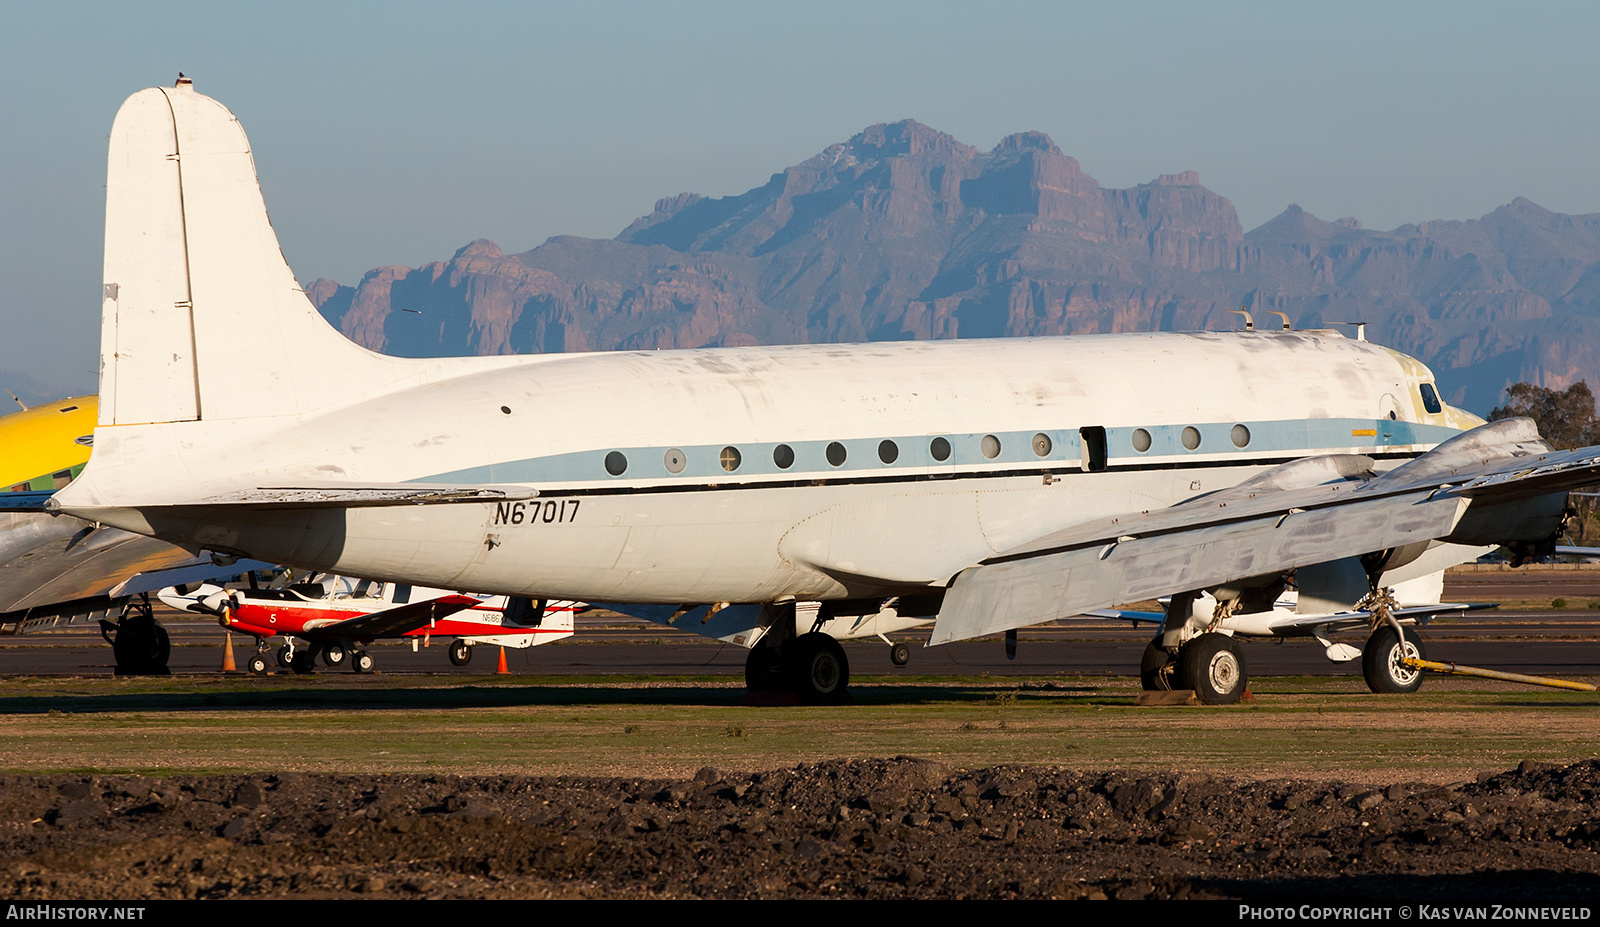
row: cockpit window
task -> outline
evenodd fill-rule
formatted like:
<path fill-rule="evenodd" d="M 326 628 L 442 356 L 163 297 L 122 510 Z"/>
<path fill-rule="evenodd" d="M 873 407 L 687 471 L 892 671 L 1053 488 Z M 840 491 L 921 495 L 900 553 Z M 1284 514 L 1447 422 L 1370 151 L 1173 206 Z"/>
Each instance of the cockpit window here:
<path fill-rule="evenodd" d="M 1420 392 L 1424 407 L 1429 414 L 1436 414 L 1442 412 L 1442 404 L 1433 384 L 1424 382 L 1420 386 Z"/>

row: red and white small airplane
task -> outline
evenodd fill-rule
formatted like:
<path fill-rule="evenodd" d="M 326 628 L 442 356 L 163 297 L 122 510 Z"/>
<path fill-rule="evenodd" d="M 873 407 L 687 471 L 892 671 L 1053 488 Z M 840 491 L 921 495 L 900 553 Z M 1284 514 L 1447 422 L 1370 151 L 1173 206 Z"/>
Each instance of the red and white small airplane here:
<path fill-rule="evenodd" d="M 448 657 L 456 667 L 469 663 L 473 644 L 525 648 L 573 636 L 573 615 L 582 603 L 501 596 L 473 595 L 411 585 L 325 575 L 281 588 L 167 587 L 158 594 L 161 601 L 175 608 L 218 616 L 221 626 L 256 637 L 258 651 L 246 662 L 251 673 L 262 676 L 269 670 L 267 640 L 281 634 L 288 640 L 275 652 L 276 663 L 300 673 L 311 673 L 318 653 L 330 668 L 349 662 L 355 673 L 371 672 L 375 661 L 365 647 L 375 639 L 410 638 L 414 648 L 428 645 L 433 637 L 449 637 Z"/>

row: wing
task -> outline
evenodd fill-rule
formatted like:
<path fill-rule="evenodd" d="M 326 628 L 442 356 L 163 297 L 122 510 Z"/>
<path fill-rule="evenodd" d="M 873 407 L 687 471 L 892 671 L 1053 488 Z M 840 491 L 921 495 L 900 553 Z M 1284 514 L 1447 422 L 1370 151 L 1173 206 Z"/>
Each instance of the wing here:
<path fill-rule="evenodd" d="M 1358 629 L 1370 629 L 1372 613 L 1364 608 L 1330 614 L 1294 615 L 1272 622 L 1269 629 L 1282 636 L 1309 635 L 1314 633 L 1331 632 Z M 1397 619 L 1426 620 L 1442 615 L 1498 608 L 1498 603 L 1439 603 L 1393 609 L 1392 613 Z"/>
<path fill-rule="evenodd" d="M 931 644 L 990 634 L 1100 608 L 1284 572 L 1300 567 L 1440 539 L 1457 543 L 1488 544 L 1543 541 L 1553 536 L 1562 522 L 1566 491 L 1595 481 L 1600 472 L 1600 446 L 1552 453 L 1528 419 L 1509 419 L 1478 427 L 1383 475 L 1362 479 L 1349 458 L 1322 458 L 1290 463 L 1231 489 L 1162 510 L 1094 521 L 1052 534 L 974 565 L 956 576 L 941 608 Z M 1338 481 L 1303 485 L 1320 470 L 1339 475 Z"/>
<path fill-rule="evenodd" d="M 21 611 L 87 598 L 127 593 L 115 588 L 139 573 L 162 570 L 197 562 L 194 554 L 171 544 L 114 528 L 99 526 L 67 516 L 54 517 L 38 512 L 0 512 L 0 606 L 0 614 Z"/>
<path fill-rule="evenodd" d="M 355 617 L 309 630 L 300 636 L 318 639 L 346 639 L 363 640 L 399 636 L 478 604 L 479 600 L 468 596 L 448 595 L 439 598 L 400 606 Z"/>

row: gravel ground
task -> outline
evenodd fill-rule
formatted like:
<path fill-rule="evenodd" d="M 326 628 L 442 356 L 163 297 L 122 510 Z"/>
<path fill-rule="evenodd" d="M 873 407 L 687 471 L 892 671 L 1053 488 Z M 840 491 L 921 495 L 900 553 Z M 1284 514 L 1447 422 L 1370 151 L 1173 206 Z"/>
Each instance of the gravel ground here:
<path fill-rule="evenodd" d="M 171 777 L 11 775 L 0 777 L 0 893 L 14 899 L 352 898 L 1224 898 L 1266 903 L 1373 900 L 1395 903 L 1541 903 L 1600 900 L 1600 814 L 1596 813 L 1600 760 L 1561 767 L 1533 765 L 1453 786 L 1396 783 L 1383 788 L 1306 780 L 1240 781 L 1202 775 L 1010 767 L 964 770 L 904 757 L 809 764 L 756 774 L 703 769 L 691 780 L 528 777 L 237 775 Z"/>

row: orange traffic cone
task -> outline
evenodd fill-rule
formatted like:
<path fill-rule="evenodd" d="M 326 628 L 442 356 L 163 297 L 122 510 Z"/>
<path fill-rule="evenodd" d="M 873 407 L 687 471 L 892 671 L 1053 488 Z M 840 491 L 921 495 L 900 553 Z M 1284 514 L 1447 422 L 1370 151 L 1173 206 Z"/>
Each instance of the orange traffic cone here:
<path fill-rule="evenodd" d="M 225 646 L 222 665 L 222 672 L 237 672 L 234 652 L 231 641 L 231 632 L 225 632 Z"/>
<path fill-rule="evenodd" d="M 505 646 L 499 647 L 499 655 L 496 673 L 502 675 L 509 675 L 510 673 L 507 663 L 506 657 Z"/>

